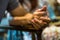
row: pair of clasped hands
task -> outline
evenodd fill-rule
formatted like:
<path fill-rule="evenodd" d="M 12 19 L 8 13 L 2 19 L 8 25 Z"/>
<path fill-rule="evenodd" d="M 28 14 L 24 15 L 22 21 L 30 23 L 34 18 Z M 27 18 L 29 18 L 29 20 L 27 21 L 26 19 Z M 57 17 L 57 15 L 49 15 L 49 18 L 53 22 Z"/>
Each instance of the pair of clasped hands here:
<path fill-rule="evenodd" d="M 38 30 L 43 27 L 44 28 L 47 24 L 48 26 L 50 21 L 49 14 L 47 11 L 47 7 L 45 6 L 44 5 L 41 9 L 37 9 L 37 10 L 32 13 L 34 14 L 29 13 L 32 15 L 28 15 L 23 17 L 15 17 L 15 19 L 11 21 L 11 25 L 16 25 L 25 26 L 22 28 L 26 27 L 24 28 L 30 29 L 34 29 Z"/>
<path fill-rule="evenodd" d="M 47 12 L 47 8 L 48 7 L 44 6 L 40 9 L 38 9 L 33 13 L 34 17 L 31 21 L 32 21 L 33 26 L 36 28 L 41 28 L 45 26 L 45 25 L 49 25 L 50 20 L 48 10 Z"/>

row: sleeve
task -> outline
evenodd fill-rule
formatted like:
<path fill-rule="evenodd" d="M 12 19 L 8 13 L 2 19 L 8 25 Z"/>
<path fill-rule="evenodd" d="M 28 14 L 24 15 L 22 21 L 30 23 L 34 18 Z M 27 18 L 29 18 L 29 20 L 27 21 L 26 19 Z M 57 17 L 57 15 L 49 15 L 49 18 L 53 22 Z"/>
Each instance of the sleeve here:
<path fill-rule="evenodd" d="M 9 1 L 7 9 L 9 11 L 14 10 L 17 6 L 18 8 L 19 1 L 17 0 L 9 0 Z"/>

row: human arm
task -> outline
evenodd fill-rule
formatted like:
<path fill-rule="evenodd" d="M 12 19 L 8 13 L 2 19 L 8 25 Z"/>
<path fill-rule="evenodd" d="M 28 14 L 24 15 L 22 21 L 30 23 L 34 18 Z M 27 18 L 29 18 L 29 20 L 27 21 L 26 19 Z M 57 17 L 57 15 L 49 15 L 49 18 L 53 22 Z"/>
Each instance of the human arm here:
<path fill-rule="evenodd" d="M 41 20 L 37 19 L 34 23 L 32 20 L 35 20 L 34 14 L 32 14 L 25 11 L 24 8 L 18 3 L 17 6 L 14 9 L 11 8 L 11 6 L 14 7 L 14 6 L 12 6 L 12 4 L 14 5 L 16 5 L 13 3 L 8 7 L 11 8 L 9 11 L 13 17 L 13 20 L 11 21 L 12 25 L 20 25 L 21 26 L 22 25 L 22 26 L 26 26 L 26 24 L 32 24 L 36 29 L 40 28 L 40 25 L 43 23 L 44 25 L 45 23 L 42 22 L 42 23 L 39 22 Z M 42 14 L 42 11 L 41 10 L 39 10 L 40 11 L 40 13 L 38 11 L 35 12 L 40 15 L 43 15 L 44 13 Z M 39 21 L 37 21 L 37 20 L 39 20 Z M 36 24 L 38 24 L 37 26 Z M 44 9 L 41 9 L 44 10 Z M 35 23 L 38 22 L 38 23 Z M 27 25 L 30 26 L 30 25 Z M 12 1 L 12 0 L 11 0 Z M 48 20 L 48 19 L 47 19 Z M 32 23 L 33 23 L 33 24 Z M 35 26 L 34 26 L 35 25 Z"/>
<path fill-rule="evenodd" d="M 46 16 L 44 16 L 45 15 L 45 11 L 46 10 L 44 6 L 43 8 L 34 12 L 33 14 L 28 14 L 23 17 L 21 17 L 19 16 L 19 17 L 15 17 L 12 23 L 13 25 L 22 25 L 22 26 L 25 26 L 30 28 L 31 27 L 32 28 L 38 29 L 47 24 L 47 23 L 49 23 L 50 20 L 49 17 L 47 15 Z M 32 16 L 34 17 L 32 18 Z M 29 24 L 31 24 L 30 26 Z M 43 10 L 41 11 L 41 10 Z M 40 16 L 38 17 L 38 16 Z M 32 20 L 34 20 L 32 21 Z M 35 21 L 33 22 L 33 21 Z M 37 16 L 37 17 L 36 16 Z M 40 18 L 39 17 L 40 17 Z M 30 18 L 31 18 L 31 19 Z M 38 18 L 39 18 L 39 19 Z M 45 22 L 44 21 L 45 21 Z M 33 25 L 33 26 L 32 25 Z M 32 26 L 32 27 L 31 26 Z"/>
<path fill-rule="evenodd" d="M 18 1 L 14 0 L 10 0 L 9 4 L 7 9 L 13 17 L 13 20 L 19 20 L 17 19 L 22 20 L 26 21 L 24 20 L 30 20 L 32 18 L 32 14 L 27 12 L 25 9 L 24 11 L 24 9 L 20 4 Z"/>

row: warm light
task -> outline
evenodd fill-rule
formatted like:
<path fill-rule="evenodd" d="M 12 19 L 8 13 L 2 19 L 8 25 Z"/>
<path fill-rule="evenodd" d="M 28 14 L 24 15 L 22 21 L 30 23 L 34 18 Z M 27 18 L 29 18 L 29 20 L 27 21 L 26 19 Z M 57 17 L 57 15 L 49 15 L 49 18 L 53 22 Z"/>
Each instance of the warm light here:
<path fill-rule="evenodd" d="M 60 0 L 58 0 L 57 1 L 60 5 Z"/>

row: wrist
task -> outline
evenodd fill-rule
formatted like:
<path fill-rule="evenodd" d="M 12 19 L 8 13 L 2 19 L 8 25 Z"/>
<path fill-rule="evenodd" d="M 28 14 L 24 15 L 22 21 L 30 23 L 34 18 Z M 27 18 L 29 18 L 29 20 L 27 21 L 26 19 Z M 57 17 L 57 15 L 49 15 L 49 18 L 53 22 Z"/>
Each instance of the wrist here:
<path fill-rule="evenodd" d="M 24 16 L 27 20 L 32 20 L 33 18 L 33 14 L 31 13 L 29 13 Z"/>
<path fill-rule="evenodd" d="M 13 17 L 13 19 L 9 22 L 13 25 L 26 25 L 32 23 L 30 21 L 32 20 L 33 16 L 32 14 L 27 14 L 27 15 L 20 17 Z"/>

